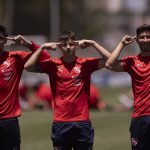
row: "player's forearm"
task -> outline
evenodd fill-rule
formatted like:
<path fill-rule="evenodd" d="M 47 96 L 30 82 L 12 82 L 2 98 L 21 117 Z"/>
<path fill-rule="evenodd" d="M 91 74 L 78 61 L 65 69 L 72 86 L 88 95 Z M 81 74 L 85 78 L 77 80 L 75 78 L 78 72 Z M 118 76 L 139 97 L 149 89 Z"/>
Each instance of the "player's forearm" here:
<path fill-rule="evenodd" d="M 37 51 L 34 52 L 25 64 L 24 67 L 27 71 L 34 71 L 36 67 L 38 64 L 38 60 L 40 56 L 41 52 L 42 54 L 43 48 L 44 47 L 40 47 Z"/>
<path fill-rule="evenodd" d="M 31 46 L 32 48 L 33 42 L 25 39 L 23 40 L 25 41 L 20 43 L 21 45 L 26 47 L 30 49 Z M 32 49 L 31 48 L 31 50 L 32 50 Z"/>
<path fill-rule="evenodd" d="M 28 43 L 28 48 L 33 52 L 35 52 L 38 48 L 39 50 L 40 46 L 34 42 L 32 40 L 31 43 Z M 50 58 L 50 54 L 45 50 L 44 49 L 40 56 L 38 60 L 39 61 L 44 60 Z"/>
<path fill-rule="evenodd" d="M 27 46 L 28 49 L 32 51 L 36 51 L 40 46 L 33 41 L 30 41 L 30 42 Z"/>
<path fill-rule="evenodd" d="M 110 67 L 113 66 L 118 59 L 118 57 L 119 57 L 122 50 L 124 46 L 122 42 L 120 42 L 117 46 L 116 48 L 112 53 L 106 62 L 105 66 L 108 68 L 112 68 Z"/>
<path fill-rule="evenodd" d="M 94 40 L 93 42 L 93 46 L 103 58 L 107 58 L 106 59 L 111 55 L 110 52 L 96 42 Z"/>

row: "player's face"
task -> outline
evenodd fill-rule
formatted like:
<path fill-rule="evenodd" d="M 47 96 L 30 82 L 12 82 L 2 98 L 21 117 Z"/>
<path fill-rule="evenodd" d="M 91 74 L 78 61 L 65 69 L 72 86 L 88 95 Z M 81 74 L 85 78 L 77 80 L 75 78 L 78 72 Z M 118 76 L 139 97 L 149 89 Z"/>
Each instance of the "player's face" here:
<path fill-rule="evenodd" d="M 146 32 L 141 32 L 137 37 L 137 42 L 139 45 L 141 51 L 146 52 L 150 52 L 150 31 L 144 31 Z"/>
<path fill-rule="evenodd" d="M 60 46 L 64 56 L 74 56 L 75 54 L 76 44 L 74 40 L 70 39 L 62 41 L 61 40 L 61 45 Z"/>

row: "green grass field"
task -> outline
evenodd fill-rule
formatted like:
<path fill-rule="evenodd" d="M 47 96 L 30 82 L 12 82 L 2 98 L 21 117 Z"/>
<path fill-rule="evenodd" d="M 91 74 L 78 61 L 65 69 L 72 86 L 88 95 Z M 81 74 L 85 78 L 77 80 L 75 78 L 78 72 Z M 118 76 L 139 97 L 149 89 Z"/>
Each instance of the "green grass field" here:
<path fill-rule="evenodd" d="M 130 119 L 130 113 L 132 112 L 107 112 L 91 111 L 91 115 L 92 121 L 95 131 L 95 135 L 94 150 L 125 150 L 130 149 L 130 135 L 129 131 Z M 52 143 L 50 137 L 52 118 L 52 113 L 51 111 L 47 111 L 33 110 L 35 111 L 23 112 L 22 117 L 20 117 L 21 137 L 22 140 L 21 145 L 22 150 L 52 150 Z M 117 103 L 116 100 L 117 94 L 123 89 L 102 89 L 103 93 L 103 95 L 111 105 Z M 111 97 L 108 93 L 107 95 L 108 90 L 111 94 Z"/>

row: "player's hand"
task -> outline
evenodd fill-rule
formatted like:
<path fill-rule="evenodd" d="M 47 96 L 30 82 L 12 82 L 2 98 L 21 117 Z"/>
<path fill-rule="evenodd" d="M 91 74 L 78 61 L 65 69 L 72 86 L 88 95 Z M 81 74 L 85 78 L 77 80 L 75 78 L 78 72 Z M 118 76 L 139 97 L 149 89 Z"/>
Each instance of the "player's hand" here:
<path fill-rule="evenodd" d="M 129 35 L 125 35 L 122 39 L 121 41 L 124 46 L 134 42 L 136 38 L 136 36 L 133 36 L 133 37 Z"/>
<path fill-rule="evenodd" d="M 82 48 L 83 49 L 88 47 L 94 44 L 94 41 L 90 40 L 86 40 L 85 39 L 77 41 L 76 41 L 78 46 Z"/>
<path fill-rule="evenodd" d="M 46 43 L 42 45 L 41 46 L 42 49 L 45 49 L 56 50 L 60 44 L 60 43 L 53 42 L 51 43 Z"/>
<path fill-rule="evenodd" d="M 13 37 L 7 37 L 7 40 L 11 40 L 11 41 L 15 42 L 15 44 L 26 46 L 28 47 L 32 44 L 30 40 L 29 42 L 24 36 L 18 35 L 18 36 L 11 38 Z"/>

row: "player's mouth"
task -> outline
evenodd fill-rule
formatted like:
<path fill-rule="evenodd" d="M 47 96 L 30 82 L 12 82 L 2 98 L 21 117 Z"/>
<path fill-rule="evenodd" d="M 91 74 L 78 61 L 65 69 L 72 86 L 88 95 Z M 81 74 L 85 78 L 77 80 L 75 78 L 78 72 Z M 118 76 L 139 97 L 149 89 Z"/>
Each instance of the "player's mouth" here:
<path fill-rule="evenodd" d="M 143 42 L 139 43 L 139 46 L 142 51 L 150 51 L 150 42 Z"/>

